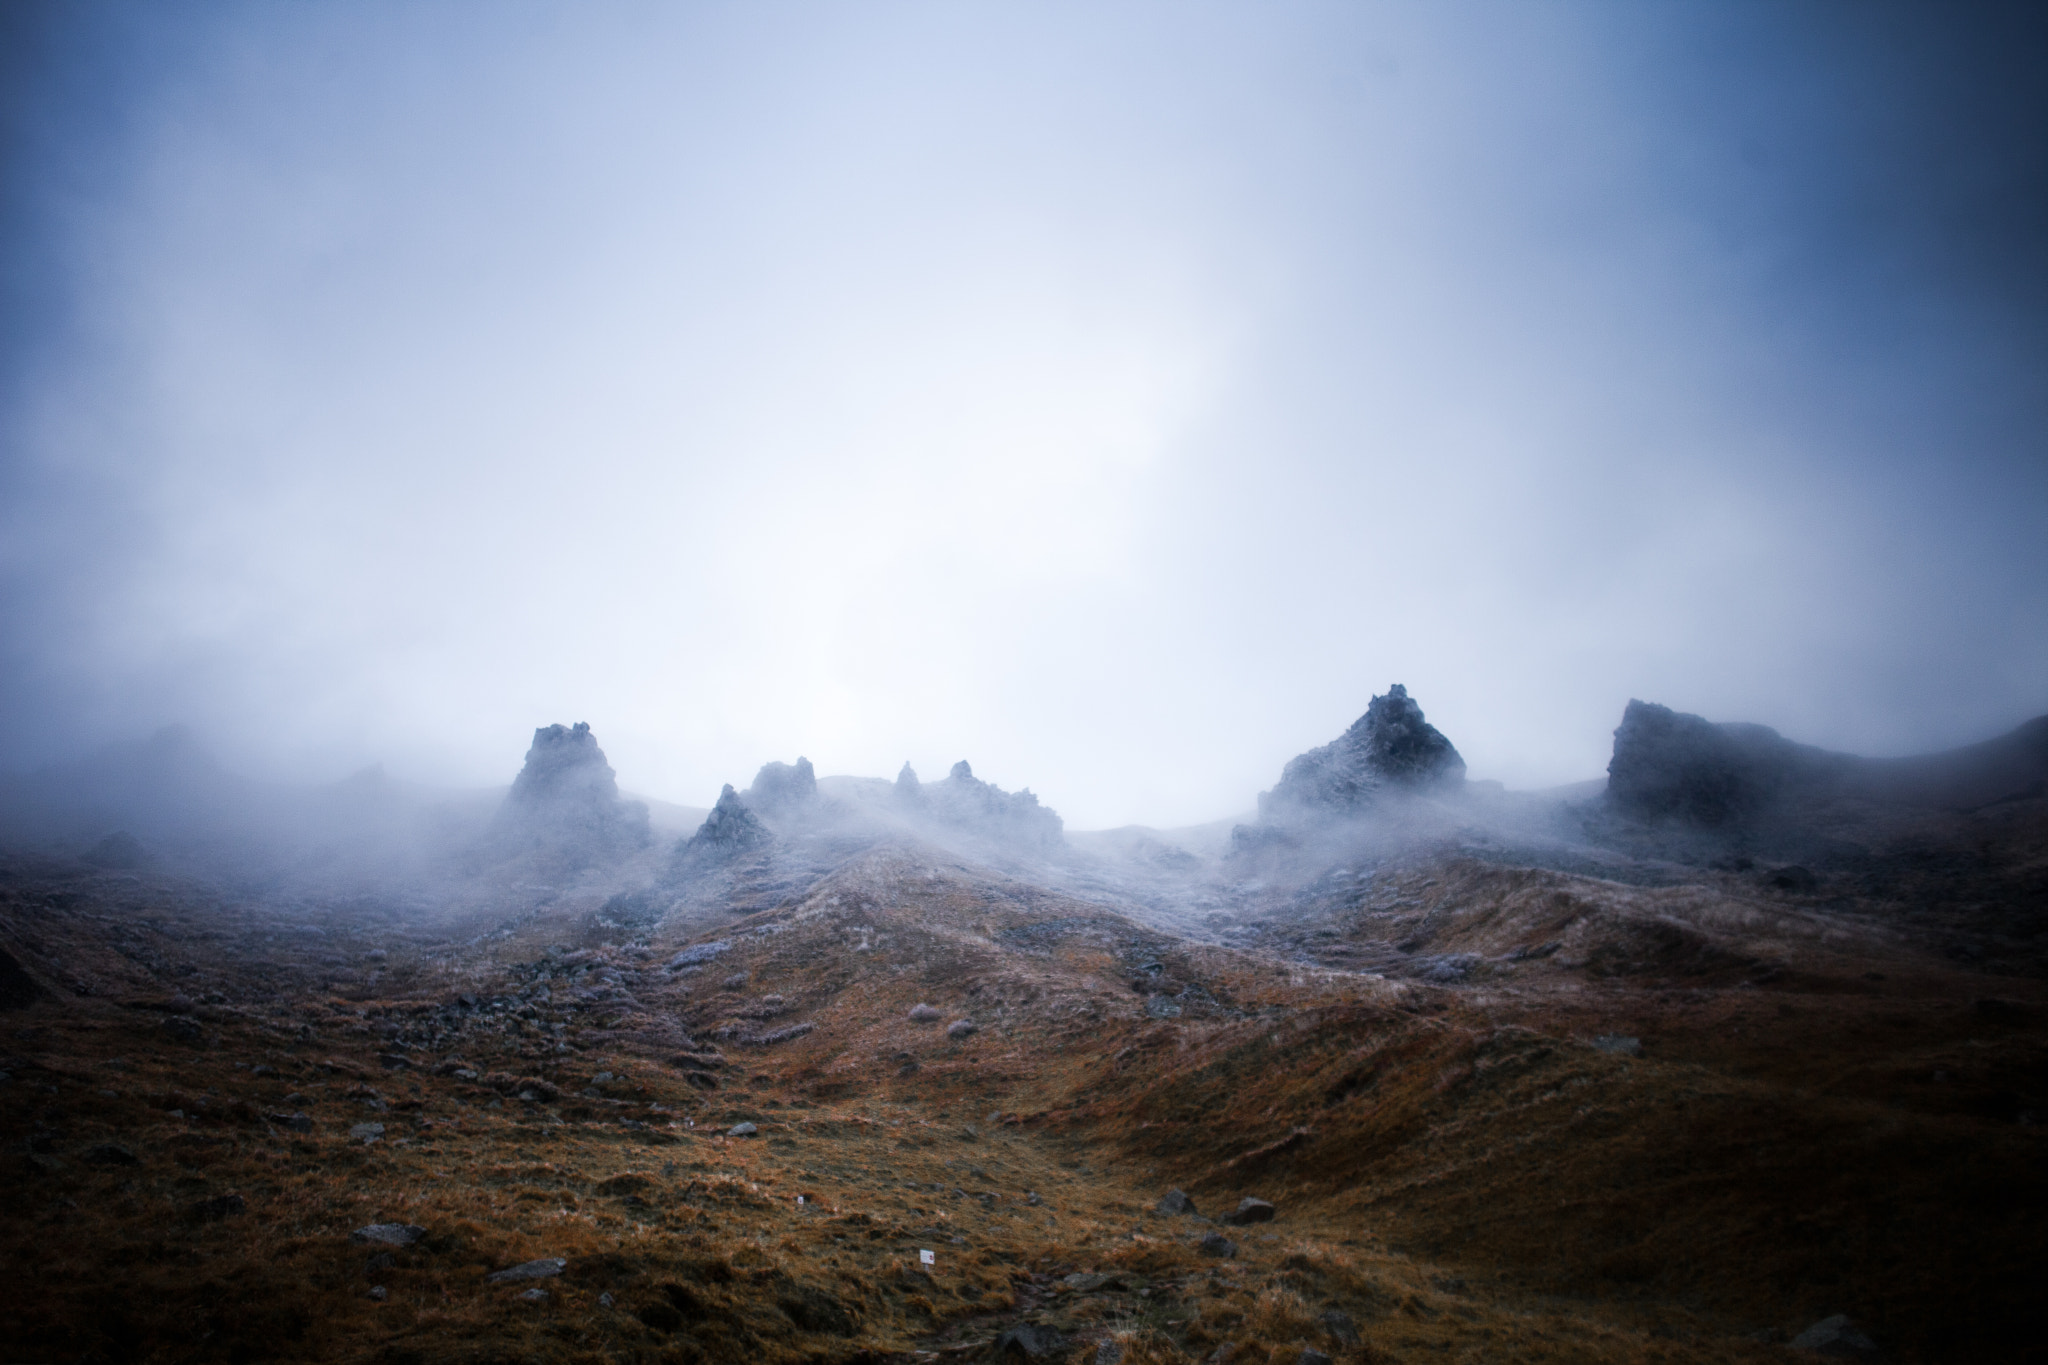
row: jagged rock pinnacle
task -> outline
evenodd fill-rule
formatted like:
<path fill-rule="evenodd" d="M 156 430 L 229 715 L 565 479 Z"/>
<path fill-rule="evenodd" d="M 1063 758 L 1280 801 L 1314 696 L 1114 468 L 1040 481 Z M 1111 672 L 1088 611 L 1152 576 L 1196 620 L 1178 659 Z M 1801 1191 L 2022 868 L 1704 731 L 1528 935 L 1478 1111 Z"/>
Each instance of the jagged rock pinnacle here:
<path fill-rule="evenodd" d="M 1259 797 L 1262 819 L 1318 812 L 1336 813 L 1357 809 L 1388 789 L 1415 791 L 1455 787 L 1463 783 L 1466 765 L 1450 740 L 1425 720 L 1423 712 L 1401 684 L 1393 684 L 1386 695 L 1373 697 L 1365 713 L 1334 742 L 1301 754 L 1287 764 L 1277 787 Z"/>
<path fill-rule="evenodd" d="M 556 724 L 537 728 L 523 765 L 494 821 L 494 833 L 500 845 L 530 845 L 573 863 L 588 862 L 644 847 L 651 839 L 645 805 L 620 800 L 615 776 L 587 723 L 572 726 Z"/>

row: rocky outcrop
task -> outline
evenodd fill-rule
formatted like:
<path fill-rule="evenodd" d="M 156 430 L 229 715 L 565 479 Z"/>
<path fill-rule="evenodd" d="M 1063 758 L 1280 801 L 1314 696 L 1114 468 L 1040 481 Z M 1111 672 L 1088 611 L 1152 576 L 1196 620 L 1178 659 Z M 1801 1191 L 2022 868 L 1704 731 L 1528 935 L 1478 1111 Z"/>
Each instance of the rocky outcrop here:
<path fill-rule="evenodd" d="M 730 784 L 726 784 L 713 808 L 697 831 L 677 846 L 674 865 L 678 872 L 727 862 L 769 842 L 771 833 Z"/>
<path fill-rule="evenodd" d="M 912 803 L 918 801 L 922 795 L 922 784 L 911 764 L 907 760 L 899 771 L 894 784 L 894 791 L 899 800 Z"/>
<path fill-rule="evenodd" d="M 1792 784 L 1816 778 L 1828 755 L 1793 744 L 1766 726 L 1747 724 L 1718 724 L 1653 703 L 1630 700 L 1617 730 L 1608 774 L 1607 801 L 1612 810 L 1641 819 L 1668 819 L 1705 827 L 1725 826 L 1756 815 Z"/>
<path fill-rule="evenodd" d="M 576 866 L 626 855 L 645 847 L 652 840 L 646 806 L 620 799 L 615 775 L 587 722 L 572 726 L 550 725 L 536 730 L 522 768 L 493 821 L 492 842 L 505 851 L 532 850 L 556 861 Z"/>
<path fill-rule="evenodd" d="M 1028 789 L 1012 793 L 975 777 L 967 760 L 956 762 L 945 781 L 918 785 L 913 771 L 908 786 L 899 774 L 896 792 L 928 817 L 992 838 L 1033 847 L 1056 846 L 1064 841 L 1063 822 L 1056 812 L 1042 805 Z"/>
<path fill-rule="evenodd" d="M 1631 699 L 1615 735 L 1605 800 L 1610 810 L 1632 819 L 1712 829 L 1738 826 L 1818 802 L 1850 801 L 1930 809 L 1970 810 L 2039 797 L 2048 792 L 2048 716 L 2032 720 L 1999 738 L 1944 752 L 1900 758 L 1868 758 L 1795 743 L 1764 725 L 1712 721 L 1655 704 Z"/>
<path fill-rule="evenodd" d="M 818 801 L 818 791 L 814 768 L 808 759 L 800 756 L 794 765 L 773 761 L 762 766 L 745 796 L 746 803 L 754 809 L 773 813 L 793 813 Z"/>
<path fill-rule="evenodd" d="M 1443 791 L 1462 787 L 1466 765 L 1449 739 L 1427 722 L 1421 709 L 1401 684 L 1394 684 L 1386 695 L 1373 697 L 1365 714 L 1333 742 L 1301 754 L 1287 764 L 1278 785 L 1258 798 L 1261 820 L 1286 820 L 1306 815 L 1351 813 L 1362 809 L 1387 792 Z"/>

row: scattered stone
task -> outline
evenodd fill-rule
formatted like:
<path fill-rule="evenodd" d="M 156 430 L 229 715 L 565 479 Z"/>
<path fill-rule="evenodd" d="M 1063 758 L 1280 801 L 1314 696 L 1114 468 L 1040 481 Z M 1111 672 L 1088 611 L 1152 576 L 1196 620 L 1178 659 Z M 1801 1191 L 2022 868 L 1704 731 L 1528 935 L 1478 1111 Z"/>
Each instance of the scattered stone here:
<path fill-rule="evenodd" d="M 1304 1347 L 1296 1360 L 1295 1365 L 1333 1365 L 1331 1357 L 1311 1347 Z"/>
<path fill-rule="evenodd" d="M 1164 1019 L 1177 1018 L 1183 1014 L 1183 1006 L 1163 995 L 1153 995 L 1146 999 L 1144 1009 L 1148 1017 Z"/>
<path fill-rule="evenodd" d="M 1274 1218 L 1276 1210 L 1270 1202 L 1251 1197 L 1244 1197 L 1234 1211 L 1223 1216 L 1221 1221 L 1227 1224 L 1242 1226 L 1269 1221 Z"/>
<path fill-rule="evenodd" d="M 402 1071 L 410 1068 L 410 1061 L 400 1053 L 387 1053 L 378 1055 L 379 1064 L 386 1070 Z"/>
<path fill-rule="evenodd" d="M 1325 1330 L 1342 1346 L 1351 1347 L 1359 1344 L 1360 1336 L 1353 1320 L 1340 1310 L 1332 1309 L 1324 1313 L 1320 1320 Z"/>
<path fill-rule="evenodd" d="M 532 1303 L 545 1302 L 549 1296 L 546 1290 L 536 1286 L 522 1292 L 516 1296 L 520 1300 Z"/>
<path fill-rule="evenodd" d="M 943 1018 L 943 1013 L 935 1007 L 923 1002 L 913 1006 L 908 1013 L 908 1017 L 915 1022 L 935 1022 Z"/>
<path fill-rule="evenodd" d="M 1841 1358 L 1875 1358 L 1878 1347 L 1848 1315 L 1837 1314 L 1820 1320 L 1792 1339 L 1790 1346 L 1795 1349 L 1811 1351 L 1817 1354 Z"/>
<path fill-rule="evenodd" d="M 1027 1192 L 1024 1197 L 1024 1202 L 1027 1206 L 1034 1207 L 1039 1207 L 1042 1203 L 1042 1198 L 1035 1192 Z"/>
<path fill-rule="evenodd" d="M 1067 1345 L 1066 1339 L 1053 1329 L 1041 1324 L 1019 1323 L 999 1335 L 994 1342 L 994 1353 L 998 1359 L 1040 1360 L 1053 1358 L 1059 1355 Z"/>
<path fill-rule="evenodd" d="M 960 1019 L 952 1023 L 947 1029 L 947 1037 L 954 1039 L 963 1039 L 977 1031 L 977 1025 L 970 1019 Z"/>
<path fill-rule="evenodd" d="M 1094 1357 L 1094 1365 L 1120 1365 L 1125 1353 L 1124 1346 L 1112 1338 L 1104 1338 L 1098 1343 Z"/>
<path fill-rule="evenodd" d="M 1594 1038 L 1591 1044 L 1595 1049 L 1621 1056 L 1638 1057 L 1642 1054 L 1642 1047 L 1639 1037 L 1616 1035 L 1601 1035 Z"/>
<path fill-rule="evenodd" d="M 1167 1191 L 1156 1204 L 1155 1209 L 1159 1214 L 1167 1216 L 1199 1216 L 1195 1204 L 1187 1194 L 1178 1188 L 1172 1188 Z"/>
<path fill-rule="evenodd" d="M 172 1041 L 188 1046 L 200 1046 L 203 1042 L 203 1032 L 198 1022 L 184 1015 L 171 1015 L 164 1018 L 159 1026 L 164 1035 Z"/>
<path fill-rule="evenodd" d="M 737 1137 L 747 1137 L 756 1135 L 758 1131 L 757 1126 L 751 1122 L 742 1121 L 728 1129 L 728 1136 Z"/>
<path fill-rule="evenodd" d="M 556 1277 L 562 1275 L 567 1263 L 566 1258 L 540 1258 L 489 1274 L 486 1278 L 488 1283 L 508 1283 Z"/>
<path fill-rule="evenodd" d="M 413 1245 L 425 1237 L 426 1229 L 417 1225 L 394 1223 L 378 1223 L 364 1226 L 351 1233 L 350 1240 L 355 1243 L 388 1245 L 402 1248 Z"/>
<path fill-rule="evenodd" d="M 247 1205 L 243 1195 L 235 1193 L 205 1199 L 188 1206 L 186 1215 L 194 1221 L 203 1222 L 217 1221 L 246 1211 Z"/>
<path fill-rule="evenodd" d="M 608 1309 L 614 1307 L 615 1303 L 614 1296 L 608 1292 L 600 1294 L 597 1302 L 599 1306 Z"/>
<path fill-rule="evenodd" d="M 667 970 L 673 971 L 692 966 L 699 966 L 722 955 L 730 950 L 732 944 L 724 939 L 692 946 L 676 953 L 667 964 Z"/>
<path fill-rule="evenodd" d="M 133 1166 L 139 1164 L 139 1159 L 133 1151 L 122 1145 L 114 1143 L 100 1143 L 86 1148 L 79 1157 L 88 1164 L 103 1165 Z"/>
<path fill-rule="evenodd" d="M 386 1127 L 379 1123 L 366 1123 L 353 1124 L 349 1130 L 349 1137 L 366 1145 L 372 1144 L 382 1139 Z"/>
<path fill-rule="evenodd" d="M 313 1121 L 302 1112 L 289 1112 L 277 1111 L 264 1114 L 265 1121 L 273 1125 L 297 1132 L 311 1132 L 314 1126 Z"/>
<path fill-rule="evenodd" d="M 367 1295 L 372 1301 L 383 1302 L 388 1299 L 388 1289 L 382 1285 L 376 1285 L 369 1289 Z"/>
<path fill-rule="evenodd" d="M 1204 1235 L 1199 1245 L 1200 1254 L 1221 1258 L 1231 1258 L 1235 1256 L 1238 1249 L 1236 1244 L 1217 1232 L 1212 1231 Z"/>
<path fill-rule="evenodd" d="M 1235 1357 L 1238 1351 L 1235 1343 L 1225 1342 L 1218 1345 L 1205 1360 L 1205 1365 L 1228 1365 Z"/>

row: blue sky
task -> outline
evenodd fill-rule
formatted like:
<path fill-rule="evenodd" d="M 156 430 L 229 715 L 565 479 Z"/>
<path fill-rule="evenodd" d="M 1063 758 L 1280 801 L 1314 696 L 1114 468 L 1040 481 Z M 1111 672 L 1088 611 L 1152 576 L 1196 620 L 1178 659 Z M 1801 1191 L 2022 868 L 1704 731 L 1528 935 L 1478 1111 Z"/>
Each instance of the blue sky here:
<path fill-rule="evenodd" d="M 959 756 L 1004 786 L 1031 786 L 1079 827 L 1234 815 L 1294 752 L 1334 736 L 1392 681 L 1405 682 L 1480 775 L 1527 787 L 1596 775 L 1630 696 L 1872 753 L 1973 741 L 2048 708 L 2048 32 L 2028 7 L 1867 5 L 403 5 L 22 5 L 9 9 L 0 252 L 0 680 L 17 768 L 181 720 L 246 770 L 329 779 L 372 761 L 428 782 L 507 781 L 534 725 L 589 720 L 629 789 L 700 805 L 769 758 L 808 754 L 823 773 L 940 772 Z"/>

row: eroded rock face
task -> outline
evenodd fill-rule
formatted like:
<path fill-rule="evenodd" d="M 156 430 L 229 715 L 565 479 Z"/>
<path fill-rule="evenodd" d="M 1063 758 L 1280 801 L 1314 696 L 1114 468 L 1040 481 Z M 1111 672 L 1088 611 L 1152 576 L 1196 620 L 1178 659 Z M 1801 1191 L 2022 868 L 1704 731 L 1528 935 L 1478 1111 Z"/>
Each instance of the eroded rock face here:
<path fill-rule="evenodd" d="M 1012 793 L 975 777 L 967 760 L 955 763 L 944 781 L 922 785 L 906 762 L 895 788 L 898 799 L 927 817 L 1008 842 L 1047 848 L 1064 842 L 1063 820 L 1027 789 Z"/>
<path fill-rule="evenodd" d="M 1387 694 L 1372 699 L 1365 714 L 1333 742 L 1301 754 L 1286 765 L 1279 785 L 1259 797 L 1262 820 L 1299 814 L 1342 813 L 1358 810 L 1388 790 L 1415 792 L 1461 787 L 1466 765 L 1453 744 L 1424 718 L 1423 712 L 1401 684 L 1393 684 Z"/>
<path fill-rule="evenodd" d="M 772 812 L 793 810 L 817 800 L 818 790 L 813 766 L 807 758 L 800 756 L 794 765 L 773 761 L 766 764 L 759 770 L 745 797 L 749 805 Z"/>
<path fill-rule="evenodd" d="M 1730 824 L 1760 811 L 1789 784 L 1809 775 L 1810 762 L 1802 762 L 1802 749 L 1765 726 L 1749 724 L 1718 724 L 1653 703 L 1631 700 L 1616 731 L 1606 799 L 1616 811 L 1641 819 L 1673 819 L 1710 828 Z"/>
<path fill-rule="evenodd" d="M 620 800 L 615 776 L 587 723 L 549 725 L 536 730 L 523 766 L 496 817 L 493 832 L 499 846 L 529 846 L 567 862 L 579 864 L 617 856 L 645 847 L 652 838 L 645 805 Z"/>

